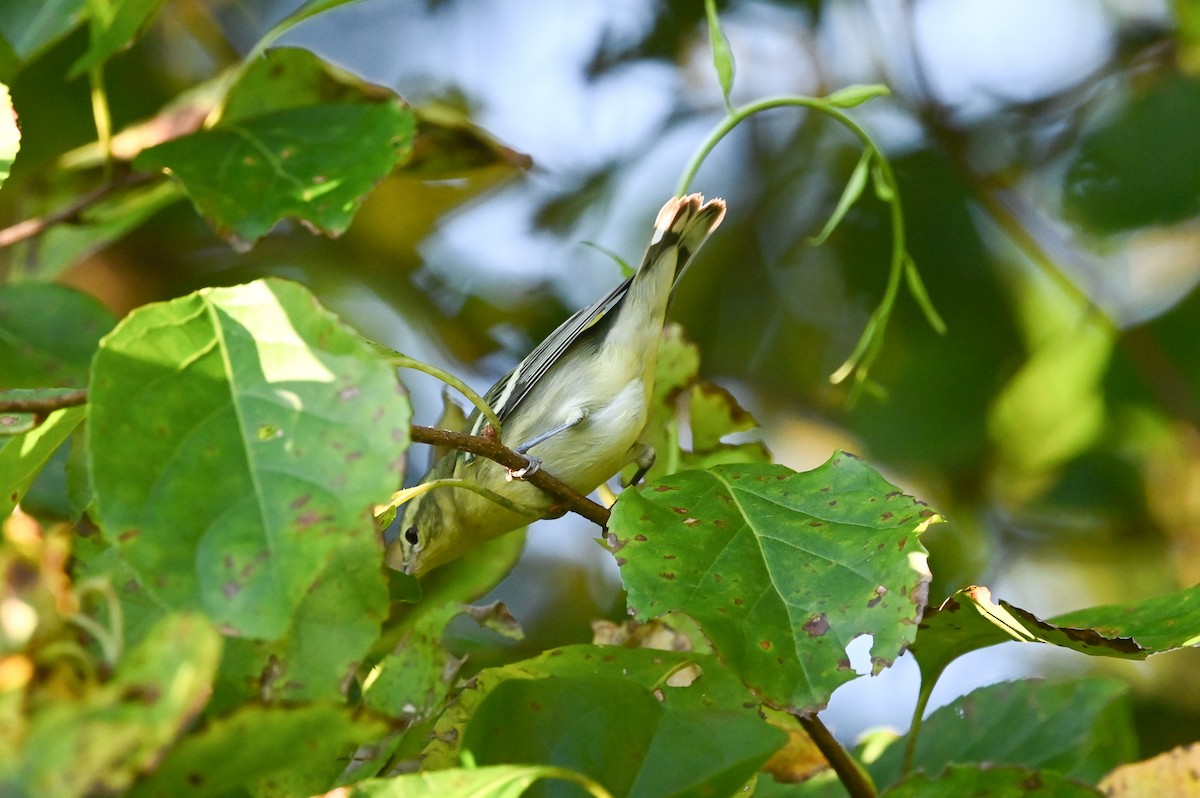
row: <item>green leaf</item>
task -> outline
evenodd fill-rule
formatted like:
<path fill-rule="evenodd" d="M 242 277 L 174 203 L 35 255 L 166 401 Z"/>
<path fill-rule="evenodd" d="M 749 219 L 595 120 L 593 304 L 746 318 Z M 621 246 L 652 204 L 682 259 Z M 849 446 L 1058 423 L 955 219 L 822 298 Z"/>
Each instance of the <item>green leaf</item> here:
<path fill-rule="evenodd" d="M 24 782 L 29 795 L 65 796 L 119 793 L 130 786 L 136 776 L 156 764 L 166 749 L 205 706 L 220 653 L 220 636 L 206 619 L 196 614 L 171 615 L 155 626 L 146 639 L 121 662 L 114 680 L 74 701 L 63 700 L 41 708 L 32 721 L 26 745 Z"/>
<path fill-rule="evenodd" d="M 809 245 L 817 246 L 822 245 L 837 227 L 850 209 L 858 200 L 861 196 L 866 184 L 874 154 L 873 150 L 866 148 L 863 152 L 841 195 L 833 213 L 817 236 L 808 238 Z"/>
<path fill-rule="evenodd" d="M 547 651 L 537 657 L 502 667 L 481 670 L 436 723 L 424 760 L 429 769 L 451 768 L 458 763 L 463 732 L 481 703 L 498 685 L 514 679 L 570 678 L 584 681 L 622 678 L 642 688 L 660 690 L 657 699 L 672 708 L 683 710 L 713 709 L 742 711 L 756 718 L 758 702 L 737 677 L 711 655 L 684 652 L 588 645 L 573 645 Z"/>
<path fill-rule="evenodd" d="M 115 319 L 98 300 L 80 291 L 52 283 L 18 282 L 0 286 L 0 388 L 81 387 L 87 384 L 89 364 L 101 337 L 114 327 Z"/>
<path fill-rule="evenodd" d="M 220 124 L 224 128 L 234 122 L 306 106 L 387 101 L 396 99 L 394 92 L 366 81 L 325 61 L 310 50 L 293 47 L 272 48 L 250 63 L 226 96 Z"/>
<path fill-rule="evenodd" d="M 1128 103 L 1109 123 L 1087 136 L 1064 177 L 1064 197 L 1067 214 L 1096 233 L 1115 233 L 1143 226 L 1168 224 L 1191 218 L 1200 212 L 1200 149 L 1194 146 L 1200 138 L 1200 116 L 1194 112 L 1200 105 L 1200 81 L 1195 76 L 1187 77 L 1176 74 L 1167 80 L 1147 82 L 1148 89 Z"/>
<path fill-rule="evenodd" d="M 80 406 L 56 411 L 49 415 L 44 422 L 22 435 L 10 437 L 0 437 L 0 519 L 7 518 L 25 494 L 34 479 L 51 456 L 84 418 L 86 410 Z M 0 415 L 0 426 L 6 416 Z"/>
<path fill-rule="evenodd" d="M 713 54 L 713 62 L 727 107 L 729 106 L 735 68 L 732 52 L 727 38 L 721 28 L 715 0 L 705 0 L 705 10 L 709 34 L 709 39 Z"/>
<path fill-rule="evenodd" d="M 464 660 L 453 655 L 441 644 L 442 636 L 448 623 L 454 618 L 465 613 L 476 619 L 482 626 L 493 629 L 507 636 L 521 636 L 520 628 L 502 603 L 497 603 L 481 608 L 471 608 L 456 602 L 441 605 L 420 615 L 418 622 L 407 625 L 406 633 L 391 653 L 384 657 L 364 683 L 363 702 L 366 706 L 389 716 L 410 718 L 415 722 L 442 708 Z"/>
<path fill-rule="evenodd" d="M 552 779 L 565 780 L 579 785 L 595 798 L 609 798 L 609 794 L 600 787 L 583 776 L 562 768 L 524 765 L 501 765 L 479 768 L 445 770 L 404 775 L 393 778 L 369 780 L 338 791 L 337 798 L 450 798 L 454 796 L 469 796 L 473 798 L 519 798 L 533 785 L 541 781 Z"/>
<path fill-rule="evenodd" d="M 88 51 L 74 63 L 69 73 L 68 78 L 77 77 L 93 67 L 98 66 L 115 54 L 131 47 L 146 29 L 166 0 L 105 0 L 105 2 L 92 2 L 88 4 L 90 15 L 90 45 Z"/>
<path fill-rule="evenodd" d="M 733 795 L 787 738 L 783 733 L 748 712 L 714 709 L 674 709 L 659 701 L 649 689 L 619 676 L 561 677 L 530 680 L 512 679 L 497 685 L 477 707 L 467 727 L 462 744 L 482 765 L 529 761 L 577 770 L 602 784 L 613 794 L 652 798 L 667 795 Z"/>
<path fill-rule="evenodd" d="M 177 179 L 200 213 L 236 243 L 250 243 L 267 234 L 281 219 L 292 217 L 317 230 L 333 236 L 344 232 L 365 196 L 376 183 L 409 157 L 415 129 L 415 114 L 398 100 L 392 102 L 365 104 L 335 104 L 292 108 L 241 120 L 167 142 L 142 152 L 135 161 L 135 168 L 146 170 L 160 169 Z"/>
<path fill-rule="evenodd" d="M 359 664 L 376 640 L 387 611 L 387 587 L 380 569 L 378 546 L 370 536 L 361 536 L 348 540 L 334 552 L 289 621 L 286 631 L 275 640 L 267 641 L 238 638 L 229 639 L 218 680 L 218 692 L 213 702 L 223 709 L 259 697 L 275 701 L 345 700 Z"/>
<path fill-rule="evenodd" d="M 935 608 L 929 608 L 921 622 L 917 640 L 910 648 L 921 670 L 923 682 L 932 682 L 956 658 L 972 651 L 1011 640 L 1055 645 L 1090 655 L 1139 660 L 1154 654 L 1179 648 L 1200 645 L 1200 584 L 1189 589 L 1128 604 L 1089 608 L 1044 620 L 1003 600 L 995 603 L 987 587 L 973 586 L 959 591 Z"/>
<path fill-rule="evenodd" d="M 912 767 L 933 775 L 954 762 L 986 762 L 993 765 L 1013 765 L 1054 771 L 1073 779 L 1093 784 L 1114 767 L 1135 757 L 1137 749 L 1129 687 L 1114 680 L 1090 678 L 1061 683 L 1027 680 L 1000 683 L 980 688 L 934 711 L 921 725 Z M 895 740 L 869 768 L 878 785 L 890 784 L 899 777 L 907 736 Z"/>
<path fill-rule="evenodd" d="M 908 778 L 896 786 L 881 793 L 879 798 L 962 798 L 967 795 L 973 798 L 1097 798 L 1101 795 L 1098 791 L 1052 771 L 1042 771 L 1013 767 L 995 767 L 973 764 L 952 766 L 936 777 L 918 774 Z"/>
<path fill-rule="evenodd" d="M 718 466 L 706 472 L 685 472 L 621 495 L 611 517 L 609 541 L 621 568 L 631 613 L 641 621 L 678 609 L 698 621 L 719 657 L 772 706 L 800 712 L 822 707 L 837 686 L 855 678 L 844 649 L 858 635 L 869 634 L 875 674 L 892 663 L 912 640 L 925 603 L 929 576 L 918 534 L 939 517 L 924 504 L 902 493 L 855 457 L 840 452 L 820 468 L 804 473 L 769 465 Z"/>
<path fill-rule="evenodd" d="M 64 36 L 82 21 L 86 0 L 40 0 L 36 2 L 7 2 L 0 4 L 0 34 L 10 45 L 16 56 L 22 61 L 27 61 Z"/>
<path fill-rule="evenodd" d="M 0 186 L 7 180 L 20 146 L 20 130 L 17 123 L 17 115 L 12 103 L 11 97 L 7 86 L 0 82 Z"/>
<path fill-rule="evenodd" d="M 677 324 L 669 324 L 664 329 L 657 361 L 650 417 L 641 439 L 655 449 L 658 457 L 646 478 L 653 479 L 688 468 L 705 468 L 721 463 L 770 462 L 770 454 L 761 442 L 727 443 L 722 440 L 729 435 L 755 429 L 758 424 L 726 389 L 699 380 L 699 351 Z M 679 397 L 686 392 L 688 402 L 686 419 L 692 440 L 692 451 L 682 449 L 680 442 L 683 418 L 679 408 Z M 632 476 L 632 466 L 625 476 Z"/>
<path fill-rule="evenodd" d="M 138 308 L 105 338 L 95 359 L 90 390 L 89 446 L 99 524 L 146 589 L 168 607 L 201 609 L 231 633 L 269 641 L 282 637 L 318 582 L 341 556 L 341 567 L 360 568 L 365 580 L 345 586 L 352 611 L 382 612 L 387 590 L 380 567 L 382 549 L 368 510 L 400 484 L 401 454 L 408 443 L 409 408 L 391 368 L 298 284 L 267 280 L 230 288 L 207 289 L 177 300 Z"/>
<path fill-rule="evenodd" d="M 850 108 L 855 107 L 877 97 L 890 95 L 891 91 L 887 86 L 880 84 L 855 84 L 838 90 L 826 96 L 823 102 L 838 108 Z"/>
<path fill-rule="evenodd" d="M 264 707 L 250 705 L 208 724 L 204 729 L 185 738 L 152 774 L 129 792 L 129 798 L 220 796 L 235 792 L 246 785 L 268 783 L 315 764 L 335 774 L 345 768 L 345 756 L 360 743 L 384 732 L 385 724 L 344 707 L 324 704 L 313 704 L 296 707 Z M 309 790 L 323 790 L 323 784 Z"/>

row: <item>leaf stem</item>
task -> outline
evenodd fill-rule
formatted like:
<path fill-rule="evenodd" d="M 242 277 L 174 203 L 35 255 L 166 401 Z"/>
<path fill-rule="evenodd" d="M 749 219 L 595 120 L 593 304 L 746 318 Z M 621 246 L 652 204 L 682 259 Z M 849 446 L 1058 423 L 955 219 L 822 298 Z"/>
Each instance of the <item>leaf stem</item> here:
<path fill-rule="evenodd" d="M 862 768 L 836 740 L 818 716 L 799 713 L 792 713 L 825 757 L 847 791 L 851 798 L 874 798 L 877 793 L 876 789 L 870 778 Z"/>
<path fill-rule="evenodd" d="M 393 366 L 400 368 L 406 368 L 425 373 L 442 381 L 459 391 L 486 417 L 499 439 L 502 430 L 501 423 L 493 409 L 482 397 L 463 381 L 449 372 L 432 365 L 398 353 L 389 355 L 389 359 Z"/>

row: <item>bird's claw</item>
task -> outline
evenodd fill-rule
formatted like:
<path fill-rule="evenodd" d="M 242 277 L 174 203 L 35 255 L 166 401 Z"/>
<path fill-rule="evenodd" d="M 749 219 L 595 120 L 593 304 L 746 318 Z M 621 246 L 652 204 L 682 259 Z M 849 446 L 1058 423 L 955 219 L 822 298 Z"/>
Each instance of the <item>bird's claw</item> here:
<path fill-rule="evenodd" d="M 542 464 L 542 460 L 534 456 L 527 454 L 522 454 L 527 463 L 523 468 L 516 469 L 506 468 L 506 481 L 512 482 L 515 479 L 523 479 L 531 475 L 539 470 Z"/>

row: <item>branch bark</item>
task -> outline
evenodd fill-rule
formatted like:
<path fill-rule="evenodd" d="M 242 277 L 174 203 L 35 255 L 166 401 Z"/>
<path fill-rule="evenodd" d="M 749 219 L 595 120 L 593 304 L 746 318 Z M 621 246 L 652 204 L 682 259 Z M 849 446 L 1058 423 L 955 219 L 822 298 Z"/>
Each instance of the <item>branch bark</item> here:
<path fill-rule="evenodd" d="M 52 396 L 4 399 L 0 396 L 0 413 L 32 413 L 40 415 L 46 415 L 60 409 L 83 405 L 87 400 L 87 392 L 84 388 Z"/>
<path fill-rule="evenodd" d="M 524 468 L 527 464 L 526 458 L 492 438 L 477 436 L 431 427 L 411 425 L 412 441 L 474 453 L 513 470 Z M 584 496 L 565 483 L 543 470 L 539 470 L 527 475 L 523 479 L 553 498 L 567 510 L 574 512 L 603 528 L 607 525 L 610 513 L 608 509 Z"/>

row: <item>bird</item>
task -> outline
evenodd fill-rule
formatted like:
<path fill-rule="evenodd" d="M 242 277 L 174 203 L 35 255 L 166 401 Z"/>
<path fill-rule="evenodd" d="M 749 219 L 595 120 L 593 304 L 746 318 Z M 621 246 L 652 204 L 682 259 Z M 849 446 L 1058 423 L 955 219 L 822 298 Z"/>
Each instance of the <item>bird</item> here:
<path fill-rule="evenodd" d="M 521 511 L 498 504 L 477 492 L 448 484 L 419 493 L 403 505 L 399 535 L 386 546 L 387 566 L 419 578 L 490 540 L 531 523 L 549 511 L 554 500 L 520 477 L 541 467 L 582 494 L 588 494 L 632 462 L 639 464 L 632 485 L 652 466 L 655 452 L 640 439 L 647 422 L 660 338 L 674 291 L 690 262 L 725 216 L 724 200 L 692 194 L 668 200 L 657 215 L 649 245 L 637 271 L 597 301 L 571 315 L 483 396 L 501 423 L 502 440 L 527 459 L 527 467 L 514 472 L 490 460 L 453 449 L 439 457 L 420 482 L 452 478 L 479 485 L 516 503 Z M 467 421 L 472 434 L 497 434 L 478 408 Z"/>

